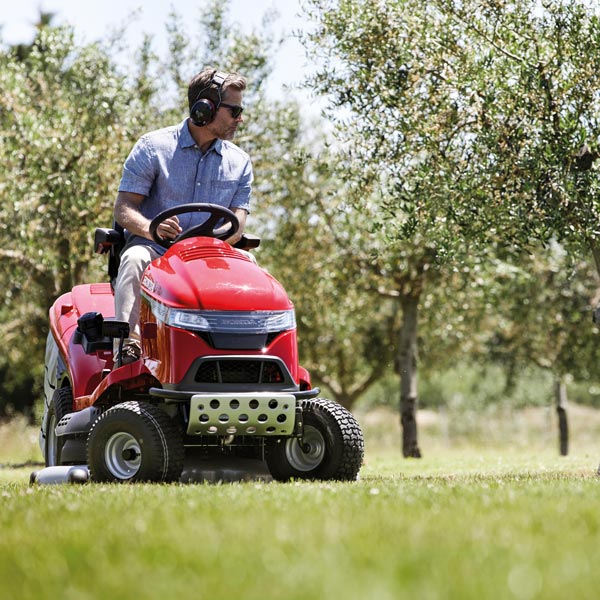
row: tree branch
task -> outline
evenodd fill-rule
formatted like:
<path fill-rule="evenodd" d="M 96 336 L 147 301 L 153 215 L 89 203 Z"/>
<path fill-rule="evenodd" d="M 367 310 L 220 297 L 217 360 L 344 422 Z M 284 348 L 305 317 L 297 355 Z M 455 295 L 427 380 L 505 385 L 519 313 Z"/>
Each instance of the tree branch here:
<path fill-rule="evenodd" d="M 36 273 L 36 275 L 40 277 L 44 285 L 53 285 L 53 278 L 49 275 L 45 269 L 41 268 L 38 263 L 19 251 L 3 249 L 0 249 L 0 258 L 5 258 L 13 261 Z"/>
<path fill-rule="evenodd" d="M 454 12 L 454 16 L 464 24 L 469 29 L 470 29 L 501 53 L 513 60 L 522 64 L 528 64 L 524 58 L 512 53 L 499 45 L 499 44 L 478 28 L 473 24 L 456 12 Z"/>

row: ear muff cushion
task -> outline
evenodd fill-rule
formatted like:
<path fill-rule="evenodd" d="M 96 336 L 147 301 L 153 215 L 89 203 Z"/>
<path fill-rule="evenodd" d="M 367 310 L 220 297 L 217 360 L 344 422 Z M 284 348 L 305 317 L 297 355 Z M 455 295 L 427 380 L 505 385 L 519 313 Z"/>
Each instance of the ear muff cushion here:
<path fill-rule="evenodd" d="M 193 123 L 198 126 L 203 126 L 209 123 L 214 118 L 216 110 L 214 102 L 207 98 L 200 98 L 195 102 L 190 111 L 190 117 Z"/>

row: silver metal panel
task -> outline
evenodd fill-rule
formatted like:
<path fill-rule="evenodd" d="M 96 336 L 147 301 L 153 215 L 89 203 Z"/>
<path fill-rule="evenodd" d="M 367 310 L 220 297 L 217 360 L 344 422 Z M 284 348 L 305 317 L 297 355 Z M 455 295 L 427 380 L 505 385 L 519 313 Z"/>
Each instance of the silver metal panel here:
<path fill-rule="evenodd" d="M 192 396 L 190 404 L 190 414 L 187 435 L 247 435 L 268 436 L 291 435 L 294 429 L 296 400 L 293 394 L 260 392 L 259 393 L 207 394 L 196 394 Z"/>

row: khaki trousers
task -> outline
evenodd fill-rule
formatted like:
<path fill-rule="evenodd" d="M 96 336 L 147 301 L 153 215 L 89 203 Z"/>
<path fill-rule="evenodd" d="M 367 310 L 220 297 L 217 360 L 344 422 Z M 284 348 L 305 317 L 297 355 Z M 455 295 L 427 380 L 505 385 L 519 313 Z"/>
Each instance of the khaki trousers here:
<path fill-rule="evenodd" d="M 130 327 L 130 336 L 124 343 L 134 345 L 141 349 L 141 335 L 139 322 L 141 295 L 140 288 L 142 276 L 149 263 L 160 256 L 152 247 L 144 245 L 134 245 L 125 250 L 121 255 L 121 260 L 116 280 L 114 297 L 115 305 L 115 320 L 128 322 Z M 116 340 L 115 350 L 118 348 L 118 340 Z"/>

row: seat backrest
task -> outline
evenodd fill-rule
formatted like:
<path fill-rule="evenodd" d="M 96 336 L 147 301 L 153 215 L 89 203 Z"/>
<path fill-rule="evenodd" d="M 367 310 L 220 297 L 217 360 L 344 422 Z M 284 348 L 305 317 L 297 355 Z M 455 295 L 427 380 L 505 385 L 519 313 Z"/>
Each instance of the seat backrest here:
<path fill-rule="evenodd" d="M 120 254 L 125 244 L 124 230 L 119 224 L 115 222 L 112 229 L 106 228 L 97 228 L 95 232 L 94 245 L 95 254 L 108 254 L 108 274 L 112 285 L 117 276 L 120 262 Z"/>

